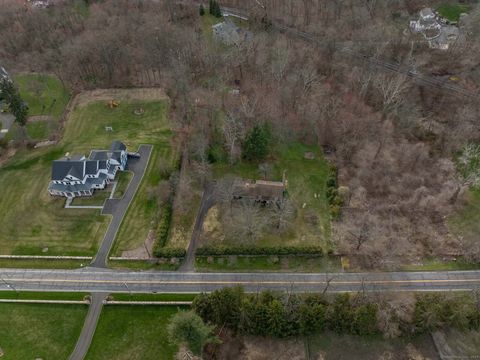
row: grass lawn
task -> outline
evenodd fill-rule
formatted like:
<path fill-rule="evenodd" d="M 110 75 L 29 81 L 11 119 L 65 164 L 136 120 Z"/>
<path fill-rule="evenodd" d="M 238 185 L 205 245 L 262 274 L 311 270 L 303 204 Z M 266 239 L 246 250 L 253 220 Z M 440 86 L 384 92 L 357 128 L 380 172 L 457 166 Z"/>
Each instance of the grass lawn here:
<path fill-rule="evenodd" d="M 480 264 L 470 263 L 466 262 L 460 258 L 457 259 L 457 261 L 449 260 L 451 261 L 443 261 L 440 259 L 432 258 L 428 258 L 423 260 L 423 264 L 417 265 L 407 265 L 403 266 L 401 270 L 406 271 L 445 271 L 468 270 L 473 270 L 480 269 Z"/>
<path fill-rule="evenodd" d="M 468 5 L 456 4 L 443 4 L 439 6 L 437 10 L 440 16 L 452 22 L 456 22 L 459 20 L 460 14 L 464 13 L 468 13 L 471 9 L 472 8 Z"/>
<path fill-rule="evenodd" d="M 206 257 L 196 257 L 196 261 L 195 266 L 197 270 L 204 271 L 229 271 L 238 272 L 261 271 L 267 272 L 272 271 L 277 272 L 281 271 L 312 272 L 342 272 L 341 265 L 339 258 L 320 257 L 315 258 L 288 256 L 275 258 L 268 256 L 248 257 L 234 256 L 229 257 L 214 257 L 214 263 L 209 263 Z"/>
<path fill-rule="evenodd" d="M 36 300 L 69 300 L 82 301 L 89 293 L 73 292 L 37 292 L 23 291 L 19 292 L 11 291 L 0 291 L 0 299 L 13 299 Z"/>
<path fill-rule="evenodd" d="M 83 209 L 64 209 L 64 199 L 51 197 L 46 191 L 50 178 L 51 162 L 67 152 L 74 154 L 89 154 L 90 150 L 108 148 L 113 140 L 120 139 L 126 143 L 130 150 L 136 150 L 141 143 L 151 143 L 155 145 L 155 152 L 159 159 L 161 153 L 170 158 L 171 154 L 169 139 L 171 132 L 166 119 L 167 102 L 123 102 L 118 108 L 110 109 L 102 102 L 95 102 L 82 107 L 75 108 L 66 123 L 63 140 L 56 146 L 42 149 L 21 151 L 0 170 L 0 186 L 3 190 L 3 194 L 0 198 L 0 247 L 2 254 L 64 255 L 94 255 L 110 221 L 109 216 L 101 216 L 99 210 Z M 145 212 L 133 213 L 134 218 L 129 219 L 133 209 L 144 208 L 146 195 L 135 198 L 125 223 L 133 232 L 123 234 L 122 241 L 143 242 L 140 235 L 150 220 Z M 142 183 L 143 190 L 158 178 L 150 165 L 151 177 Z M 145 114 L 140 118 L 132 114 L 133 110 L 141 105 L 145 110 Z M 105 126 L 112 126 L 115 131 L 105 132 Z M 43 248 L 48 248 L 48 252 L 42 252 Z M 18 226 L 20 218 L 23 226 Z"/>
<path fill-rule="evenodd" d="M 366 336 L 340 335 L 333 333 L 327 332 L 311 336 L 305 340 L 309 359 L 318 359 L 320 358 L 342 360 L 349 360 L 353 358 L 359 360 L 376 360 L 382 358 L 390 359 L 385 354 L 396 354 L 391 358 L 411 358 L 413 357 L 407 356 L 408 352 L 407 348 L 408 344 L 412 345 L 424 356 L 419 358 L 437 359 L 438 357 L 433 342 L 428 334 L 410 339 L 400 339 L 386 340 L 379 336 Z"/>
<path fill-rule="evenodd" d="M 0 268 L 30 268 L 53 269 L 73 269 L 87 266 L 92 260 L 73 260 L 33 259 L 0 259 Z"/>
<path fill-rule="evenodd" d="M 178 311 L 178 307 L 168 306 L 104 306 L 91 346 L 85 360 L 102 360 L 106 359 L 125 360 L 172 360 L 177 350 L 176 347 L 169 343 L 166 328 L 170 318 Z"/>
<path fill-rule="evenodd" d="M 116 178 L 117 184 L 115 189 L 114 198 L 122 198 L 134 174 L 130 171 L 120 171 L 122 172 L 118 172 Z"/>
<path fill-rule="evenodd" d="M 150 230 L 155 229 L 156 220 L 160 211 L 156 199 L 149 194 L 149 191 L 157 186 L 163 178 L 159 169 L 165 163 L 173 167 L 176 161 L 176 157 L 171 148 L 169 140 L 171 132 L 167 126 L 166 113 L 165 107 L 162 112 L 157 115 L 164 127 L 159 129 L 156 135 L 154 132 L 152 138 L 148 143 L 153 143 L 154 147 L 146 172 L 134 199 L 129 208 L 120 228 L 118 235 L 113 247 L 112 254 L 117 255 L 121 255 L 123 251 L 134 249 L 142 245 L 147 237 Z"/>
<path fill-rule="evenodd" d="M 172 264 L 168 262 L 166 263 L 153 263 L 149 261 L 145 260 L 109 260 L 109 267 L 116 269 L 137 270 L 155 270 L 170 271 L 174 271 L 178 269 L 181 264 Z"/>
<path fill-rule="evenodd" d="M 26 73 L 20 74 L 14 77 L 14 81 L 19 88 L 21 97 L 26 101 L 29 107 L 29 116 L 44 115 L 50 116 L 50 118 L 45 120 L 31 122 L 27 123 L 27 134 L 31 139 L 40 140 L 47 139 L 51 133 L 58 127 L 58 122 L 69 100 L 70 96 L 68 91 L 57 77 L 53 75 L 47 74 Z"/>
<path fill-rule="evenodd" d="M 461 236 L 470 241 L 478 241 L 478 234 L 480 234 L 480 188 L 475 190 L 470 190 L 467 196 L 466 204 L 456 213 L 448 219 L 448 224 L 451 231 L 457 235 Z"/>
<path fill-rule="evenodd" d="M 205 37 L 211 46 L 215 45 L 213 38 L 213 33 L 212 26 L 219 23 L 223 22 L 225 20 L 222 18 L 218 18 L 212 15 L 208 14 L 208 9 L 206 9 L 207 13 L 202 17 L 201 16 L 201 21 L 202 31 Z"/>
<path fill-rule="evenodd" d="M 139 294 L 115 293 L 110 296 L 114 299 L 112 300 L 121 301 L 193 301 L 197 294 L 173 294 L 168 293 L 156 294 Z"/>
<path fill-rule="evenodd" d="M 80 197 L 74 198 L 71 204 L 71 205 L 80 206 L 101 206 L 104 204 L 105 200 L 109 198 L 111 194 L 111 191 L 114 185 L 108 184 L 105 189 L 99 190 L 95 190 L 94 194 L 91 196 Z"/>
<path fill-rule="evenodd" d="M 37 121 L 33 122 L 27 123 L 26 130 L 27 128 L 27 134 L 29 138 L 34 139 L 45 139 L 47 138 L 49 134 L 50 122 L 48 121 Z"/>
<path fill-rule="evenodd" d="M 263 246 L 286 245 L 312 245 L 323 246 L 326 251 L 331 247 L 330 240 L 330 213 L 328 201 L 326 195 L 326 183 L 329 167 L 318 148 L 297 143 L 293 143 L 275 150 L 272 157 L 266 161 L 272 166 L 272 173 L 267 180 L 281 181 L 283 172 L 286 171 L 286 177 L 288 181 L 288 196 L 296 210 L 296 215 L 290 230 L 282 234 L 267 232 L 256 242 Z M 215 178 L 219 179 L 228 174 L 232 174 L 247 179 L 260 179 L 261 175 L 258 169 L 258 164 L 243 162 L 233 166 L 223 163 L 215 163 L 213 169 Z M 210 210 L 210 214 L 207 218 L 207 228 L 213 228 L 206 235 L 208 241 L 238 245 L 238 239 L 231 239 L 224 233 L 220 223 L 215 224 L 215 218 L 219 215 L 212 215 L 216 207 Z M 306 218 L 309 211 L 318 216 L 318 224 L 313 224 L 307 221 Z M 307 150 L 315 153 L 315 160 L 304 159 L 304 154 Z"/>
<path fill-rule="evenodd" d="M 81 330 L 88 307 L 83 305 L 21 304 L 4 303 L 0 305 L 0 345 L 4 353 L 3 359 L 8 360 L 31 359 L 41 358 L 45 360 L 67 359 L 74 347 Z"/>

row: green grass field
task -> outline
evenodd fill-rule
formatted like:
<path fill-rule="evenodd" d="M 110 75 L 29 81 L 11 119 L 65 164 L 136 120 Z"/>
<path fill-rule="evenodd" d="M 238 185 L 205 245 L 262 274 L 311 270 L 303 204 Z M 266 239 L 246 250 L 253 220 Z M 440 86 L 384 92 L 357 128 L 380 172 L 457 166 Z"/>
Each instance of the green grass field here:
<path fill-rule="evenodd" d="M 18 292 L 14 291 L 0 291 L 0 299 L 11 299 L 34 300 L 57 300 L 82 301 L 89 293 L 73 292 L 40 292 L 22 291 Z"/>
<path fill-rule="evenodd" d="M 470 241 L 478 241 L 478 234 L 480 234 L 480 189 L 471 189 L 467 195 L 467 200 L 465 205 L 456 213 L 448 219 L 448 224 L 451 231 L 457 235 L 463 236 L 465 238 Z"/>
<path fill-rule="evenodd" d="M 4 303 L 0 305 L 0 346 L 4 353 L 3 359 L 7 360 L 34 359 L 41 358 L 45 360 L 67 359 L 74 347 L 81 330 L 88 308 L 82 305 L 21 304 Z"/>
<path fill-rule="evenodd" d="M 460 14 L 464 13 L 468 13 L 471 9 L 472 8 L 468 5 L 456 4 L 443 4 L 439 6 L 437 10 L 440 16 L 452 22 L 456 22 L 459 20 Z"/>
<path fill-rule="evenodd" d="M 109 260 L 108 265 L 110 268 L 124 270 L 135 270 L 142 271 L 149 270 L 170 271 L 174 271 L 179 268 L 180 264 L 171 264 L 170 262 L 162 263 L 151 263 L 150 261 L 142 260 Z"/>
<path fill-rule="evenodd" d="M 117 185 L 115 189 L 114 198 L 122 198 L 134 174 L 130 171 L 122 171 L 124 172 L 119 172 L 116 177 Z"/>
<path fill-rule="evenodd" d="M 159 129 L 157 133 L 150 133 L 152 138 L 143 143 L 154 143 L 154 148 L 143 180 L 130 206 L 119 230 L 112 254 L 119 255 L 125 250 L 132 250 L 142 245 L 147 237 L 149 230 L 155 229 L 155 222 L 158 216 L 160 210 L 154 197 L 149 195 L 149 191 L 157 186 L 162 179 L 161 173 L 159 169 L 162 165 L 166 163 L 173 167 L 176 160 L 176 155 L 172 150 L 169 140 L 171 136 L 171 130 L 167 128 L 166 109 L 161 113 L 157 114 L 164 127 Z"/>
<path fill-rule="evenodd" d="M 20 74 L 14 77 L 15 84 L 18 86 L 22 99 L 27 102 L 29 109 L 29 116 L 44 115 L 52 117 L 46 120 L 31 122 L 27 123 L 27 134 L 31 139 L 40 140 L 48 138 L 51 133 L 57 129 L 59 119 L 63 112 L 69 100 L 70 95 L 61 82 L 56 76 L 47 74 L 26 73 Z"/>
<path fill-rule="evenodd" d="M 25 268 L 48 269 L 73 269 L 87 266 L 92 260 L 78 260 L 38 259 L 0 259 L 0 268 Z"/>
<path fill-rule="evenodd" d="M 28 123 L 26 128 L 28 137 L 32 139 L 44 139 L 48 138 L 49 132 L 49 131 L 52 127 L 52 125 L 50 121 L 35 121 L 37 122 L 32 122 Z"/>
<path fill-rule="evenodd" d="M 100 190 L 96 190 L 92 196 L 79 197 L 74 199 L 73 200 L 71 204 L 71 205 L 80 206 L 102 206 L 106 200 L 110 197 L 112 189 L 112 185 L 110 184 L 104 189 Z"/>
<path fill-rule="evenodd" d="M 170 318 L 178 311 L 178 307 L 164 306 L 104 306 L 91 346 L 85 360 L 102 360 L 106 359 L 125 360 L 172 360 L 176 351 L 176 347 L 169 343 L 167 333 L 166 326 Z"/>
<path fill-rule="evenodd" d="M 3 194 L 0 198 L 0 247 L 2 254 L 66 255 L 94 255 L 110 221 L 109 216 L 101 216 L 99 210 L 77 209 L 64 209 L 64 199 L 51 197 L 46 191 L 50 178 L 51 162 L 68 152 L 88 155 L 91 149 L 109 148 L 111 142 L 116 139 L 124 141 L 130 150 L 136 150 L 141 143 L 150 143 L 155 145 L 155 153 L 158 159 L 163 153 L 167 158 L 172 156 L 169 140 L 171 133 L 166 116 L 167 102 L 151 102 L 147 103 L 131 102 L 123 102 L 119 108 L 109 109 L 102 101 L 74 109 L 65 125 L 65 133 L 62 141 L 54 147 L 32 150 L 22 150 L 0 169 L 0 186 L 3 190 Z M 144 195 L 135 199 L 125 222 L 131 233 L 122 235 L 123 243 L 129 241 L 135 244 L 144 240 L 138 235 L 148 226 L 150 219 L 145 219 L 145 188 L 155 182 L 158 176 L 151 165 L 150 175 L 142 185 Z M 133 110 L 140 105 L 145 109 L 145 114 L 140 118 L 132 114 Z M 105 132 L 105 126 L 112 126 L 115 131 Z M 137 215 L 130 219 L 130 214 Z"/>
<path fill-rule="evenodd" d="M 177 294 L 172 293 L 150 294 L 138 294 L 132 293 L 134 294 L 120 293 L 115 293 L 110 296 L 114 298 L 112 300 L 121 301 L 193 301 L 197 294 L 187 294 L 183 293 Z"/>
<path fill-rule="evenodd" d="M 273 153 L 272 158 L 266 161 L 272 166 L 272 173 L 268 180 L 281 181 L 283 172 L 286 171 L 288 197 L 292 202 L 296 210 L 296 215 L 290 230 L 281 235 L 274 232 L 267 232 L 256 242 L 263 246 L 284 245 L 312 245 L 323 246 L 326 250 L 330 248 L 330 213 L 328 201 L 326 195 L 326 183 L 329 167 L 318 148 L 297 143 L 276 149 Z M 233 166 L 223 163 L 214 164 L 213 170 L 216 180 L 228 174 L 232 174 L 247 179 L 261 179 L 261 175 L 257 164 L 242 162 Z M 223 236 L 222 229 L 208 234 L 209 241 L 223 241 L 237 245 L 237 239 L 229 239 L 227 235 L 224 240 L 218 240 Z M 306 221 L 306 212 L 312 212 L 318 215 L 318 224 L 311 224 Z M 316 156 L 314 160 L 303 159 L 306 151 L 312 151 Z"/>

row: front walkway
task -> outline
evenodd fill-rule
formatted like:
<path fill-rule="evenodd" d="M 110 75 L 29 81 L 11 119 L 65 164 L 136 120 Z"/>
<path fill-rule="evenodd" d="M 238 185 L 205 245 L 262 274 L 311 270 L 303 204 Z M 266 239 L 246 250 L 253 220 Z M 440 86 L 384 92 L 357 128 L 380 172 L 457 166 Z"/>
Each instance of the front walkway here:
<path fill-rule="evenodd" d="M 110 183 L 113 185 L 112 188 L 109 198 L 105 201 L 103 205 L 71 205 L 72 202 L 74 198 L 67 198 L 66 202 L 64 207 L 67 209 L 98 209 L 103 210 L 104 206 L 108 199 L 109 199 L 113 199 L 114 194 L 118 183 L 119 182 L 115 181 Z"/>

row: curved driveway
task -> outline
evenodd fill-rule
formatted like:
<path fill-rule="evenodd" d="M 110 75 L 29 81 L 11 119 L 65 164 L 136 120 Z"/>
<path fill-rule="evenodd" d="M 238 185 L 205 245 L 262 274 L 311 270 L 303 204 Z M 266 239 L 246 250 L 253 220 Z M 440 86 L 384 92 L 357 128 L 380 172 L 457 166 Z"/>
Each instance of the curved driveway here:
<path fill-rule="evenodd" d="M 121 199 L 110 199 L 106 200 L 105 205 L 101 214 L 112 214 L 112 219 L 99 249 L 93 261 L 90 266 L 100 268 L 106 268 L 108 256 L 123 219 L 134 196 L 139 187 L 145 173 L 152 150 L 153 146 L 151 145 L 140 145 L 138 152 L 141 158 L 129 158 L 128 163 L 128 169 L 134 173 L 134 174 L 124 195 Z"/>

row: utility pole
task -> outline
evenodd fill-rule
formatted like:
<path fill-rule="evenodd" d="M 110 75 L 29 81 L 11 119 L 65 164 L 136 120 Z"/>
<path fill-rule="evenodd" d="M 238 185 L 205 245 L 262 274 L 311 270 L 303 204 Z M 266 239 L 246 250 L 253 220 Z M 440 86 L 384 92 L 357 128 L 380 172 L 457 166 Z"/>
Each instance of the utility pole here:
<path fill-rule="evenodd" d="M 7 288 L 15 292 L 18 297 L 18 293 L 16 288 L 12 285 L 8 283 L 7 282 L 3 277 L 0 277 L 0 280 L 4 283 Z"/>

